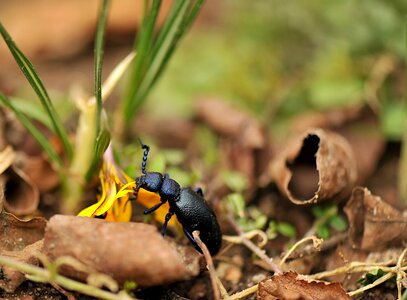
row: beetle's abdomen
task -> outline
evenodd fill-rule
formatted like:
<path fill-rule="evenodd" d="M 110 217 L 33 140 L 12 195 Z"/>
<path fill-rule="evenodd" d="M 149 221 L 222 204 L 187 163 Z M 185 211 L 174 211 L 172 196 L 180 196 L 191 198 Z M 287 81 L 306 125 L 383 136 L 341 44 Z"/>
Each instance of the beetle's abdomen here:
<path fill-rule="evenodd" d="M 216 254 L 220 249 L 222 242 L 222 234 L 215 214 L 202 197 L 189 188 L 181 189 L 180 199 L 172 204 L 172 205 L 178 219 L 185 229 L 191 233 L 196 230 L 200 230 L 200 238 L 206 245 L 212 255 Z"/>

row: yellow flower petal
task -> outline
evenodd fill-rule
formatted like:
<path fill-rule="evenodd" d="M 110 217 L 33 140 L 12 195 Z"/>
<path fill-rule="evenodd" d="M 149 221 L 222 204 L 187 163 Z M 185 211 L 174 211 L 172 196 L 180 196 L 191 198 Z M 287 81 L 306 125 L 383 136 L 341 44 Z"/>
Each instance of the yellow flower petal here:
<path fill-rule="evenodd" d="M 93 217 L 95 212 L 100 205 L 101 203 L 98 202 L 82 210 L 78 215 L 79 216 L 89 217 Z"/>

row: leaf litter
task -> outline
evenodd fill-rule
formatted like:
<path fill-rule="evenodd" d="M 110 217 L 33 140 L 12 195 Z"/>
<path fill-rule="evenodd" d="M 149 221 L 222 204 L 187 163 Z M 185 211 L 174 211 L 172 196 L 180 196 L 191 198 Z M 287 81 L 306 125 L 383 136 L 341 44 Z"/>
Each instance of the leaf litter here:
<path fill-rule="evenodd" d="M 303 246 L 297 246 L 284 264 L 284 270 L 295 270 L 300 273 L 281 273 L 280 268 L 268 267 L 261 263 L 273 257 L 277 264 L 281 259 L 281 254 L 270 246 L 278 241 L 269 240 L 264 247 L 270 256 L 261 254 L 261 249 L 253 243 L 246 247 L 260 256 L 260 263 L 249 262 L 246 252 L 236 251 L 240 246 L 234 246 L 232 241 L 219 257 L 234 257 L 250 263 L 249 273 L 263 272 L 269 278 L 257 283 L 247 281 L 246 286 L 256 287 L 258 299 L 350 299 L 344 288 L 348 291 L 360 288 L 359 279 L 367 272 L 385 261 L 368 262 L 369 251 L 384 251 L 391 247 L 398 247 L 398 256 L 406 239 L 403 225 L 406 221 L 403 212 L 391 206 L 365 188 L 355 186 L 368 178 L 367 172 L 359 177 L 354 144 L 346 140 L 349 135 L 343 126 L 328 128 L 311 128 L 299 134 L 295 134 L 279 151 L 270 152 L 264 173 L 256 171 L 253 163 L 250 168 L 253 182 L 261 182 L 263 186 L 275 185 L 279 188 L 271 192 L 275 200 L 262 200 L 270 203 L 275 211 L 280 211 L 279 207 L 287 206 L 309 216 L 310 210 L 303 205 L 311 206 L 332 202 L 346 203 L 344 210 L 349 223 L 348 238 L 334 239 L 340 232 L 333 233 L 333 237 L 323 242 L 320 250 Z M 177 246 L 167 238 L 163 239 L 154 226 L 140 223 L 118 223 L 90 218 L 56 215 L 47 222 L 33 219 L 27 223 L 3 212 L 3 223 L 14 230 L 6 234 L 22 237 L 23 243 L 17 248 L 0 247 L 1 255 L 14 258 L 28 264 L 48 266 L 57 263 L 59 275 L 85 282 L 99 274 L 104 274 L 123 289 L 128 281 L 137 283 L 139 289 L 193 279 L 202 271 L 202 260 L 194 249 Z M 225 293 L 235 284 L 245 291 L 242 281 L 246 278 L 244 264 L 222 264 L 214 257 L 215 263 L 218 267 L 218 279 L 225 282 L 220 288 L 222 297 L 234 299 L 234 294 Z M 252 151 L 262 149 L 266 143 L 252 145 L 239 142 L 240 137 L 203 118 L 204 123 L 210 126 L 215 133 L 223 135 L 225 144 L 254 147 L 250 154 L 252 160 L 259 159 L 259 152 Z M 2 269 L 6 279 L 1 287 L 9 292 L 15 291 L 26 278 L 21 272 L 11 272 L 5 265 Z M 374 139 L 376 146 L 372 151 L 371 171 L 375 169 L 383 149 L 383 141 Z M 323 266 L 334 271 L 325 277 L 339 283 L 333 283 L 313 281 L 314 276 L 322 276 Z M 3 175 L 12 167 L 12 160 L 8 163 L 3 159 Z M 56 183 L 41 188 L 41 194 L 52 189 Z M 225 164 L 230 168 L 243 171 L 237 164 Z M 189 288 L 196 291 L 201 283 L 197 281 Z M 357 268 L 347 265 L 353 261 L 360 263 Z M 235 111 L 222 104 L 231 116 Z M 254 185 L 246 187 L 253 192 L 258 188 Z M 13 198 L 5 191 L 6 202 Z M 210 297 L 208 284 L 204 296 Z M 19 215 L 31 215 L 35 209 L 27 213 L 19 213 Z M 285 241 L 279 237 L 279 243 L 284 247 Z M 19 164 L 25 169 L 28 162 Z M 173 290 L 180 294 L 175 283 Z M 31 227 L 25 224 L 43 224 Z M 233 161 L 233 155 L 225 158 Z M 107 284 L 105 279 L 98 284 Z M 8 238 L 9 244 L 16 242 Z M 385 267 L 390 268 L 387 260 Z M 28 204 L 22 204 L 27 210 Z M 331 246 L 324 247 L 325 242 Z M 271 211 L 271 217 L 276 215 Z"/>

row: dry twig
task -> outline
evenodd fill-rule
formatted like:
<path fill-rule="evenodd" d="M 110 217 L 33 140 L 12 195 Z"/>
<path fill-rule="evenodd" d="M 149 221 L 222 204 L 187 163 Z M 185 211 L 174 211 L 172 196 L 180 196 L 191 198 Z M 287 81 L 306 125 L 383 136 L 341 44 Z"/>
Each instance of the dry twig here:
<path fill-rule="evenodd" d="M 261 249 L 257 246 L 250 240 L 245 237 L 245 233 L 243 232 L 239 226 L 235 221 L 232 216 L 229 215 L 227 218 L 229 222 L 236 232 L 237 232 L 241 239 L 242 244 L 243 244 L 259 257 L 269 266 L 274 273 L 282 273 L 282 272 L 279 266 L 275 263 L 274 263 L 273 259 L 267 256 L 264 250 Z"/>
<path fill-rule="evenodd" d="M 191 234 L 193 235 L 194 239 L 202 251 L 206 260 L 207 264 L 207 266 L 210 276 L 213 291 L 214 297 L 215 300 L 219 300 L 221 299 L 219 287 L 218 282 L 219 284 L 220 280 L 218 280 L 216 272 L 214 267 L 212 258 L 206 246 L 202 241 L 199 236 L 199 231 L 195 231 Z"/>

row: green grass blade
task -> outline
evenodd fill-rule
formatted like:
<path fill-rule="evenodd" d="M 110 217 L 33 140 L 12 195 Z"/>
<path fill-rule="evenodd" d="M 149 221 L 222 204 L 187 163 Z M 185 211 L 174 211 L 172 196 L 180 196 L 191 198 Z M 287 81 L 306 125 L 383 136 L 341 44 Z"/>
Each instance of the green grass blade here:
<path fill-rule="evenodd" d="M 403 204 L 407 204 L 407 120 L 405 120 L 404 129 L 404 133 L 402 137 L 402 142 L 399 166 L 398 191 L 399 191 L 400 199 Z M 405 53 L 404 57 L 405 63 L 404 68 L 405 76 L 407 76 L 407 20 L 407 16 L 404 21 L 404 44 L 405 50 L 404 48 Z M 406 108 L 407 106 L 407 85 L 406 87 L 404 98 L 404 102 Z M 407 83 L 407 77 L 405 77 L 405 83 Z"/>
<path fill-rule="evenodd" d="M 100 126 L 102 110 L 103 106 L 102 99 L 102 76 L 103 58 L 103 54 L 104 38 L 108 7 L 110 2 L 109 0 L 103 0 L 103 2 L 99 14 L 96 34 L 95 41 L 94 51 L 95 55 L 94 62 L 95 84 L 95 96 L 97 108 L 96 115 L 96 136 L 98 136 L 100 131 Z"/>
<path fill-rule="evenodd" d="M 31 101 L 19 98 L 13 97 L 9 97 L 10 101 L 13 103 L 14 107 L 29 118 L 39 122 L 49 129 L 49 130 L 54 131 L 54 129 L 47 114 L 37 105 L 35 104 Z"/>
<path fill-rule="evenodd" d="M 149 91 L 154 85 L 164 70 L 168 62 L 171 57 L 177 46 L 179 41 L 189 29 L 193 23 L 197 16 L 205 0 L 198 0 L 198 1 L 190 3 L 190 7 L 188 9 L 189 13 L 185 15 L 178 31 L 176 35 L 173 40 L 171 45 L 167 52 L 165 53 L 164 58 L 151 83 L 146 93 L 148 94 Z"/>
<path fill-rule="evenodd" d="M 160 61 L 163 53 L 167 51 L 171 43 L 171 39 L 175 34 L 182 19 L 182 16 L 185 12 L 188 6 L 188 2 L 186 0 L 182 0 L 173 9 L 158 37 L 154 47 L 152 55 L 151 62 L 132 100 L 129 105 L 125 111 L 125 120 L 128 124 L 130 122 L 134 114 L 137 110 L 145 98 L 147 94 L 148 87 L 151 82 L 154 78 L 155 73 L 159 68 Z"/>
<path fill-rule="evenodd" d="M 72 156 L 72 146 L 69 141 L 68 135 L 51 102 L 47 92 L 42 82 L 34 68 L 32 64 L 24 54 L 20 50 L 16 45 L 0 21 L 0 32 L 8 47 L 14 58 L 17 63 L 30 84 L 34 90 L 37 94 L 49 117 L 54 128 L 55 132 L 62 142 L 65 151 L 69 160 L 71 160 Z"/>
<path fill-rule="evenodd" d="M 148 1 L 145 1 L 145 6 L 143 22 L 139 33 L 136 39 L 136 46 L 137 56 L 134 65 L 133 70 L 124 103 L 123 108 L 125 116 L 129 114 L 128 113 L 134 105 L 135 100 L 140 83 L 149 63 L 151 54 L 151 49 L 153 45 L 154 31 L 157 19 L 158 14 L 161 6 L 162 0 L 154 0 L 150 9 L 148 6 Z M 126 116 L 125 119 L 129 119 Z"/>
<path fill-rule="evenodd" d="M 92 162 L 85 176 L 86 180 L 90 180 L 95 171 L 96 171 L 100 161 L 109 144 L 111 139 L 111 135 L 109 131 L 105 129 L 102 129 L 100 133 L 96 140 L 96 144 L 95 151 Z"/>
<path fill-rule="evenodd" d="M 133 97 L 126 97 L 127 102 L 123 113 L 126 124 L 129 124 L 133 116 L 149 93 L 152 88 L 164 70 L 176 47 L 179 41 L 192 24 L 201 8 L 204 0 L 191 1 L 187 0 L 181 0 L 179 1 L 175 1 L 165 23 L 160 31 L 151 51 L 149 51 L 149 56 L 146 60 L 145 64 L 147 64 L 146 70 L 142 77 L 138 78 L 140 82 L 133 86 Z"/>
<path fill-rule="evenodd" d="M 5 94 L 0 93 L 0 103 L 12 110 L 15 114 L 18 119 L 27 130 L 45 151 L 51 160 L 61 170 L 63 163 L 61 159 L 46 137 L 37 129 L 28 117 L 17 108 L 9 98 L 4 95 Z"/>

